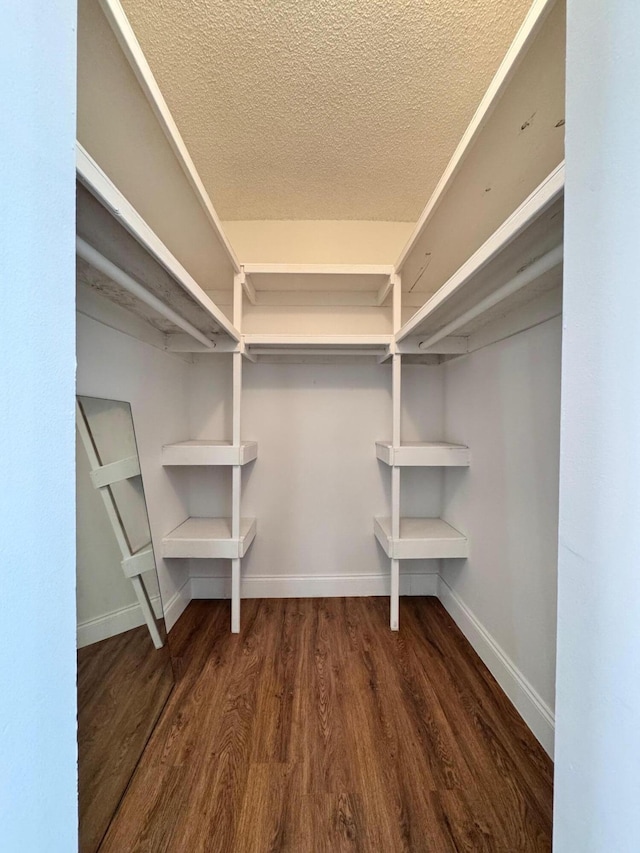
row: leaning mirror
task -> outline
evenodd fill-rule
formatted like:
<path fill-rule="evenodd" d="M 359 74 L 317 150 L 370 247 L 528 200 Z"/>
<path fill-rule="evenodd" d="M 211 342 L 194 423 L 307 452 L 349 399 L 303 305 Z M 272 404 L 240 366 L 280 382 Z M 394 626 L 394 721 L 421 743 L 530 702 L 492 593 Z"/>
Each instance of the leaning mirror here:
<path fill-rule="evenodd" d="M 96 853 L 174 683 L 166 637 L 161 600 L 130 403 L 78 396 L 76 412 L 77 435 L 77 589 L 78 657 L 79 853 Z"/>

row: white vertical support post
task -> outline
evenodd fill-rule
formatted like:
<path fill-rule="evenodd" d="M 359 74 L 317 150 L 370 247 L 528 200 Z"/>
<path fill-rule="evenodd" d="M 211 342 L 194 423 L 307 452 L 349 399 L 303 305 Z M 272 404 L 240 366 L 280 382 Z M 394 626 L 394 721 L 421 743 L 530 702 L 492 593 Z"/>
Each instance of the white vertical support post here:
<path fill-rule="evenodd" d="M 241 440 L 241 406 L 242 384 L 242 354 L 235 351 L 232 355 L 232 369 L 233 373 L 232 390 L 232 442 L 234 447 L 239 447 Z M 234 465 L 232 469 L 232 538 L 238 543 L 240 538 L 241 516 L 241 465 Z M 240 577 L 241 561 L 239 557 L 232 560 L 231 620 L 231 633 L 240 633 Z M 236 323 L 241 319 L 242 289 L 241 276 L 235 276 L 234 281 L 234 319 Z"/>
<path fill-rule="evenodd" d="M 240 533 L 241 492 L 241 466 L 234 465 L 232 471 L 232 538 L 239 541 Z"/>
<path fill-rule="evenodd" d="M 400 562 L 396 559 L 391 559 L 391 582 L 390 605 L 390 626 L 391 630 L 395 631 L 399 630 L 399 568 Z"/>
<path fill-rule="evenodd" d="M 392 447 L 397 448 L 401 442 L 401 354 L 395 353 L 392 358 Z M 400 468 L 394 464 L 392 468 L 391 515 L 392 540 L 395 542 L 400 536 Z M 398 559 L 391 559 L 391 566 L 390 626 L 392 630 L 398 630 L 399 624 L 399 563 Z"/>
<path fill-rule="evenodd" d="M 401 355 L 395 352 L 392 358 L 392 445 L 394 449 L 400 446 L 401 442 Z M 395 463 L 392 469 L 392 484 L 391 517 L 392 539 L 394 543 L 400 536 L 400 496 L 401 478 L 400 469 Z M 391 558 L 390 623 L 391 630 L 397 631 L 399 627 L 399 572 L 400 564 L 399 560 Z M 392 318 L 394 335 L 400 330 L 402 323 L 402 301 L 401 278 L 399 274 L 393 274 L 391 278 L 392 290 Z"/>
<path fill-rule="evenodd" d="M 240 632 L 240 579 L 241 559 L 237 558 L 232 560 L 232 577 L 231 600 L 231 632 L 236 634 Z"/>
<path fill-rule="evenodd" d="M 233 352 L 232 357 L 232 442 L 234 447 L 239 447 L 241 442 L 241 406 L 242 384 L 242 352 Z M 231 633 L 240 633 L 240 592 L 241 560 L 238 556 L 232 560 L 231 595 Z M 232 469 L 232 538 L 239 543 L 241 522 L 241 465 L 234 465 Z M 233 309 L 233 317 L 234 325 L 240 332 L 242 328 L 243 300 L 245 279 L 244 268 L 234 276 Z"/>

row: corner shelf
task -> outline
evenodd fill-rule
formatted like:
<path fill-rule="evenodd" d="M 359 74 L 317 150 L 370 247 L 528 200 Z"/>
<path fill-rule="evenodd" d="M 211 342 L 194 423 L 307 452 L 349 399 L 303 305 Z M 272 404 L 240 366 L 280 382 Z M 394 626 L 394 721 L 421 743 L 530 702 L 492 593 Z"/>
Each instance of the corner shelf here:
<path fill-rule="evenodd" d="M 232 538 L 232 522 L 230 518 L 212 518 L 190 517 L 162 539 L 162 552 L 164 558 L 209 558 L 238 559 L 244 556 L 255 538 L 257 522 L 255 518 L 241 518 L 239 538 Z"/>
<path fill-rule="evenodd" d="M 468 540 L 463 534 L 439 518 L 400 518 L 400 537 L 395 540 L 392 536 L 392 523 L 390 518 L 374 518 L 374 532 L 385 552 L 392 560 L 416 559 L 463 558 L 468 557 Z"/>
<path fill-rule="evenodd" d="M 257 458 L 258 442 L 241 442 L 238 446 L 229 441 L 197 440 L 191 440 L 163 446 L 162 451 L 162 465 L 167 466 L 225 466 L 244 465 Z"/>
<path fill-rule="evenodd" d="M 408 442 L 394 447 L 392 442 L 381 441 L 376 443 L 376 452 L 377 458 L 389 466 L 410 467 L 468 467 L 470 463 L 469 447 L 445 442 Z"/>

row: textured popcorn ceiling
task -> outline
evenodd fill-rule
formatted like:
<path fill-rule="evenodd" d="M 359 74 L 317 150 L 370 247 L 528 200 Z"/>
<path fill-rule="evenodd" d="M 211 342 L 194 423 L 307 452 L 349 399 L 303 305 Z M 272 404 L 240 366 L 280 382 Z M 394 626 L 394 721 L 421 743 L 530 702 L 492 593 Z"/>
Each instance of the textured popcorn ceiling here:
<path fill-rule="evenodd" d="M 414 221 L 424 206 L 525 15 L 531 0 L 187 0 L 123 0 L 123 5 L 221 219 L 348 219 Z"/>

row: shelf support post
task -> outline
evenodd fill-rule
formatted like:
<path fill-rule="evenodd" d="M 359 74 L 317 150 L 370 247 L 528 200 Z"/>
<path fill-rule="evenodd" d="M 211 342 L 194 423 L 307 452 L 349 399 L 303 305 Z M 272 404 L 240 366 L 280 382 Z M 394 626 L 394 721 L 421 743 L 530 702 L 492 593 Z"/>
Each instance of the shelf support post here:
<path fill-rule="evenodd" d="M 396 559 L 391 559 L 391 583 L 390 606 L 390 629 L 396 631 L 399 629 L 399 569 L 400 561 Z"/>
<path fill-rule="evenodd" d="M 232 405 L 233 409 L 232 422 L 232 440 L 233 446 L 239 448 L 241 441 L 241 405 L 242 383 L 242 354 L 235 351 L 232 355 Z M 240 540 L 241 518 L 241 474 L 242 470 L 240 465 L 234 465 L 232 469 L 232 537 L 238 544 Z M 232 560 L 231 625 L 232 633 L 238 633 L 240 629 L 240 573 L 241 561 L 239 557 Z M 240 289 L 240 300 L 242 297 L 242 290 L 240 282 L 236 282 L 236 289 Z M 235 298 L 234 309 L 234 318 L 237 305 L 237 294 L 233 294 Z"/>
<path fill-rule="evenodd" d="M 394 450 L 401 445 L 401 375 L 402 355 L 396 352 L 392 357 L 392 446 Z M 401 471 L 394 461 L 391 472 L 392 480 L 391 487 L 391 523 L 392 541 L 400 538 L 400 499 Z M 392 630 L 398 630 L 399 624 L 399 560 L 391 559 L 390 626 Z M 394 305 L 396 291 L 394 289 Z"/>
<path fill-rule="evenodd" d="M 232 578 L 231 601 L 231 632 L 236 634 L 240 632 L 240 574 L 241 560 L 238 558 L 232 560 Z"/>

